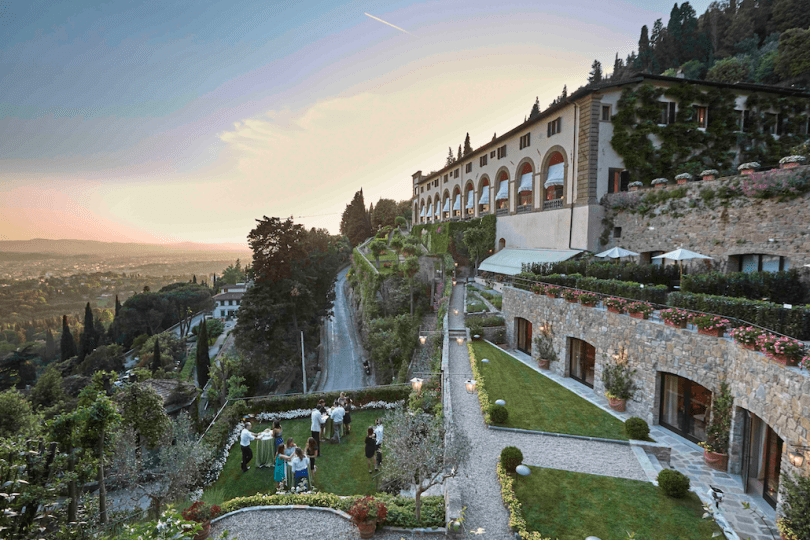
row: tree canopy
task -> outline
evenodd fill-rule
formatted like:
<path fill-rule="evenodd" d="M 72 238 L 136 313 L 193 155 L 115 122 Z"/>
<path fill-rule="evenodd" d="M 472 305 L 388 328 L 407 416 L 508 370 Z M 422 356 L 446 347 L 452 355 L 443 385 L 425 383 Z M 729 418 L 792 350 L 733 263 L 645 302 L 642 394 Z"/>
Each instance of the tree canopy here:
<path fill-rule="evenodd" d="M 343 213 L 340 226 L 340 232 L 348 238 L 351 245 L 356 246 L 372 235 L 372 231 L 371 220 L 365 206 L 362 189 L 355 193 L 352 201 L 347 206 Z M 251 248 L 256 252 L 251 244 Z M 272 218 L 277 220 L 279 218 Z"/>

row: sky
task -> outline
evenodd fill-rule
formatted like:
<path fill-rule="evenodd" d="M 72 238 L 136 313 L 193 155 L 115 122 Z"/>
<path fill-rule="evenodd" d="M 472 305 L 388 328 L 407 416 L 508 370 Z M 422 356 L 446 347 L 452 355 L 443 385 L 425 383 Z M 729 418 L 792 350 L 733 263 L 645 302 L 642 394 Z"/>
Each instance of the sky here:
<path fill-rule="evenodd" d="M 341 213 L 360 187 L 367 205 L 381 198 L 410 199 L 412 173 L 441 168 L 451 146 L 455 151 L 468 132 L 474 148 L 521 123 L 538 96 L 543 109 L 567 86 L 571 91 L 585 83 L 594 58 L 610 72 L 616 52 L 623 58 L 636 48 L 641 25 L 668 18 L 672 0 L 466 1 L 400 2 L 362 1 L 297 1 L 109 0 L 104 2 L 0 0 L 0 240 L 71 238 L 107 241 L 163 243 L 184 241 L 244 244 L 257 218 L 279 216 L 338 234 Z M 707 0 L 691 3 L 700 15 L 708 4 Z"/>

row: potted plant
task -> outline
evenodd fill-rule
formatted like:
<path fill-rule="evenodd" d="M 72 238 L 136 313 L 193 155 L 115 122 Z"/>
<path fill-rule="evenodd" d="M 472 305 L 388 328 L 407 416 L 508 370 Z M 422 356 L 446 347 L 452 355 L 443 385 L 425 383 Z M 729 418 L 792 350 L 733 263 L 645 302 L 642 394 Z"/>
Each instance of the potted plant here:
<path fill-rule="evenodd" d="M 714 181 L 719 174 L 719 171 L 715 169 L 708 169 L 701 172 L 700 175 L 703 181 Z"/>
<path fill-rule="evenodd" d="M 625 361 L 604 367 L 602 374 L 602 379 L 605 390 L 605 394 L 608 399 L 610 408 L 623 413 L 626 409 L 626 404 L 627 400 L 632 399 L 638 389 L 632 379 L 632 377 L 637 370 L 631 370 L 627 365 Z"/>
<path fill-rule="evenodd" d="M 353 521 L 358 527 L 360 533 L 360 537 L 365 539 L 372 538 L 376 529 L 377 524 L 384 522 L 387 514 L 387 507 L 373 496 L 366 496 L 358 499 L 350 506 L 348 513 Z"/>
<path fill-rule="evenodd" d="M 539 334 L 534 338 L 535 349 L 537 352 L 537 357 L 538 367 L 546 370 L 550 369 L 550 363 L 559 359 L 554 349 L 550 333 L 546 331 Z"/>
<path fill-rule="evenodd" d="M 718 316 L 703 314 L 705 315 L 696 315 L 691 316 L 691 322 L 696 325 L 698 329 L 698 333 L 718 337 L 722 337 L 726 327 L 729 323 L 728 320 Z"/>
<path fill-rule="evenodd" d="M 626 305 L 625 310 L 631 317 L 639 319 L 648 319 L 651 314 L 653 310 L 653 306 L 645 302 L 633 302 Z"/>
<path fill-rule="evenodd" d="M 603 304 L 606 306 L 608 311 L 610 312 L 619 314 L 624 313 L 626 308 L 628 304 L 628 301 L 620 298 L 610 297 L 603 300 Z"/>
<path fill-rule="evenodd" d="M 563 298 L 567 301 L 571 303 L 578 303 L 581 292 L 575 289 L 564 289 L 561 294 Z"/>
<path fill-rule="evenodd" d="M 531 291 L 535 294 L 540 295 L 544 294 L 545 290 L 545 285 L 537 283 L 535 283 L 531 285 Z"/>
<path fill-rule="evenodd" d="M 629 191 L 637 191 L 639 190 L 643 187 L 643 183 L 639 181 L 635 181 L 628 184 Z"/>
<path fill-rule="evenodd" d="M 188 521 L 192 521 L 200 524 L 202 529 L 194 535 L 193 540 L 203 540 L 207 538 L 210 532 L 210 520 L 216 517 L 221 511 L 220 507 L 216 505 L 208 505 L 202 501 L 197 501 L 181 513 L 183 518 Z"/>
<path fill-rule="evenodd" d="M 802 540 L 810 538 L 810 499 L 807 495 L 810 491 L 810 477 L 789 473 L 784 475 L 784 480 L 779 482 L 783 493 L 781 504 L 782 518 L 777 521 L 777 527 L 781 535 L 782 540 Z"/>
<path fill-rule="evenodd" d="M 787 156 L 780 159 L 779 164 L 781 169 L 789 169 L 804 165 L 807 160 L 804 156 L 800 155 L 790 155 L 792 156 Z"/>
<path fill-rule="evenodd" d="M 693 176 L 689 173 L 681 173 L 677 175 L 676 174 L 675 179 L 678 185 L 683 185 L 692 180 Z"/>
<path fill-rule="evenodd" d="M 657 178 L 653 180 L 652 180 L 651 184 L 657 189 L 662 189 L 667 187 L 668 181 L 666 178 Z"/>
<path fill-rule="evenodd" d="M 581 304 L 588 307 L 594 307 L 599 301 L 601 297 L 598 294 L 587 292 L 580 293 L 578 298 Z"/>
<path fill-rule="evenodd" d="M 740 344 L 745 348 L 752 350 L 757 350 L 758 342 L 759 337 L 764 333 L 761 329 L 749 326 L 747 327 L 738 327 L 733 329 L 729 332 L 729 336 L 736 342 Z"/>
<path fill-rule="evenodd" d="M 809 355 L 805 355 L 799 363 L 799 367 L 803 369 L 810 369 L 810 353 Z"/>
<path fill-rule="evenodd" d="M 687 311 L 675 308 L 671 308 L 660 311 L 661 315 L 667 325 L 679 328 L 686 328 L 687 323 L 690 315 Z"/>
<path fill-rule="evenodd" d="M 560 287 L 552 285 L 546 285 L 545 288 L 545 294 L 550 297 L 555 298 L 559 297 L 561 291 Z"/>
<path fill-rule="evenodd" d="M 726 472 L 728 464 L 728 453 L 733 405 L 733 399 L 727 381 L 722 381 L 718 392 L 713 396 L 711 418 L 707 431 L 707 441 L 698 444 L 704 448 L 704 462 L 710 467 L 716 470 Z"/>
<path fill-rule="evenodd" d="M 768 357 L 774 360 L 778 363 L 788 366 L 795 366 L 802 359 L 804 351 L 804 347 L 802 343 L 792 338 L 785 336 L 779 336 L 769 333 L 764 333 L 757 338 L 757 345 L 760 350 L 766 353 Z"/>
<path fill-rule="evenodd" d="M 738 171 L 743 175 L 752 175 L 757 169 L 762 166 L 757 162 L 747 162 L 738 166 Z"/>

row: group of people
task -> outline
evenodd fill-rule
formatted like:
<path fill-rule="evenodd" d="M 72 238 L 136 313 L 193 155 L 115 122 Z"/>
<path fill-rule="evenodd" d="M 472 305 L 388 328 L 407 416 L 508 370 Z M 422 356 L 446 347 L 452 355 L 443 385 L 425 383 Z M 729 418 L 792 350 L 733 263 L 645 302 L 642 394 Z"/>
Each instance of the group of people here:
<path fill-rule="evenodd" d="M 283 431 L 279 420 L 274 421 L 271 435 L 276 452 L 274 458 L 274 480 L 279 483 L 279 489 L 283 489 L 286 476 L 286 464 L 290 463 L 293 473 L 294 485 L 298 485 L 301 480 L 308 477 L 308 469 L 311 464 L 312 471 L 316 472 L 315 458 L 320 457 L 320 446 L 325 424 L 328 418 L 333 419 L 333 435 L 330 440 L 339 444 L 341 431 L 345 427 L 346 436 L 351 433 L 351 412 L 353 404 L 352 400 L 346 396 L 345 392 L 341 392 L 340 397 L 334 401 L 332 410 L 328 412 L 322 398 L 311 412 L 311 435 L 308 439 L 305 448 L 298 447 L 291 436 L 284 442 Z M 369 474 L 378 469 L 382 462 L 381 448 L 383 437 L 383 427 L 381 419 L 377 418 L 375 426 L 368 427 L 365 443 L 365 456 L 368 460 Z M 246 473 L 250 468 L 249 463 L 253 457 L 251 442 L 260 435 L 250 431 L 252 424 L 246 421 L 240 435 L 240 443 L 242 454 L 241 470 Z"/>

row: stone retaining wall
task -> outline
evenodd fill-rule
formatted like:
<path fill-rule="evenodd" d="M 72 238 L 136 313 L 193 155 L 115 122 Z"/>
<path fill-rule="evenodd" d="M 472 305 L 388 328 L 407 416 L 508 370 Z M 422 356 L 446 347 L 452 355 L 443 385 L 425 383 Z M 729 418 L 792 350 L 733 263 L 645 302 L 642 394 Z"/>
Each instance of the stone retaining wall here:
<path fill-rule="evenodd" d="M 627 404 L 628 412 L 653 424 L 658 424 L 662 373 L 670 373 L 692 380 L 716 393 L 723 378 L 728 381 L 734 398 L 735 412 L 730 453 L 730 472 L 739 472 L 742 444 L 741 421 L 744 408 L 755 414 L 769 425 L 787 443 L 783 449 L 782 471 L 795 470 L 787 458 L 788 445 L 810 445 L 810 372 L 796 368 L 787 368 L 771 361 L 763 354 L 745 349 L 729 339 L 706 336 L 687 329 L 679 329 L 649 320 L 641 320 L 540 295 L 505 286 L 503 309 L 509 347 L 516 348 L 516 318 L 525 318 L 536 328 L 551 322 L 553 344 L 561 361 L 551 363 L 551 370 L 562 376 L 569 376 L 569 360 L 570 338 L 582 339 L 596 348 L 594 392 L 604 393 L 601 377 L 603 369 L 620 347 L 626 348 L 629 366 L 637 370 L 634 380 L 640 388 L 635 399 Z M 806 458 L 804 468 L 809 469 L 808 462 Z"/>

